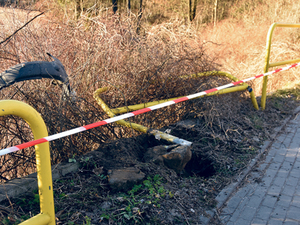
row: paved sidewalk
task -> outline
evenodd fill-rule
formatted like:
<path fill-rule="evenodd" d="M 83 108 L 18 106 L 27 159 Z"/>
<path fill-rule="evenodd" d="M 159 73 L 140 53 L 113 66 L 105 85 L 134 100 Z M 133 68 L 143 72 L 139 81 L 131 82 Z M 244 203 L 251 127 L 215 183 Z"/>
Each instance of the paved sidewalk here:
<path fill-rule="evenodd" d="M 240 187 L 236 191 L 223 206 L 219 215 L 223 224 L 230 225 L 236 224 L 241 225 L 253 224 L 258 225 L 268 224 L 273 225 L 281 224 L 290 225 L 300 224 L 300 115 L 296 114 L 293 119 L 287 123 L 285 129 L 279 133 L 276 139 L 271 145 L 265 159 L 252 169 L 243 181 L 244 185 Z"/>

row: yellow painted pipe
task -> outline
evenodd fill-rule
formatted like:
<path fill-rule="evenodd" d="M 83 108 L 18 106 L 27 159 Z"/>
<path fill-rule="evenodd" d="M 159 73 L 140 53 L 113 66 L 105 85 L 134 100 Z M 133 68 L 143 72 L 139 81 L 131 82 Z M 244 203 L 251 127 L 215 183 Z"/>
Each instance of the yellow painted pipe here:
<path fill-rule="evenodd" d="M 115 122 L 117 123 L 117 124 L 125 126 L 136 130 L 144 133 L 148 133 L 154 135 L 156 138 L 166 140 L 173 143 L 177 144 L 190 146 L 193 143 L 166 133 L 162 132 L 158 130 L 148 128 L 139 124 L 127 122 L 124 120 L 120 120 Z M 96 101 L 106 113 L 109 117 L 114 117 L 115 115 L 112 111 L 107 105 L 100 97 L 100 94 L 105 91 L 109 89 L 107 88 L 100 88 L 95 91 L 93 96 Z"/>
<path fill-rule="evenodd" d="M 100 98 L 100 94 L 110 89 L 109 87 L 104 87 L 96 90 L 93 96 L 96 101 L 107 114 L 109 117 L 113 117 L 117 114 L 120 114 L 129 112 L 156 105 L 162 103 L 180 98 L 182 97 L 179 97 L 162 100 L 145 103 L 134 105 L 116 108 L 117 109 L 110 109 L 104 101 Z M 139 124 L 126 122 L 125 120 L 120 120 L 116 123 L 145 133 L 152 134 L 159 138 L 175 143 L 183 145 L 191 145 L 192 143 L 187 141 L 165 133 L 160 131 L 148 128 Z M 210 93 L 205 96 L 209 96 L 220 94 L 225 94 L 239 91 L 243 91 L 248 89 L 250 94 L 251 100 L 255 109 L 259 109 L 255 96 L 251 88 L 247 84 L 243 83 L 240 85 Z M 181 76 L 181 78 L 187 79 L 188 78 L 195 78 L 199 77 L 216 75 L 228 77 L 230 79 L 234 81 L 240 81 L 230 74 L 225 72 L 219 71 L 210 71 L 208 72 L 200 73 L 188 75 Z"/>
<path fill-rule="evenodd" d="M 107 105 L 99 96 L 102 93 L 108 90 L 108 88 L 106 87 L 102 88 L 97 89 L 94 93 L 93 96 L 96 101 L 100 106 L 106 113 L 109 117 L 115 117 L 115 115 L 112 111 Z M 148 129 L 148 128 L 141 125 L 135 123 L 131 123 L 127 122 L 124 120 L 120 120 L 116 122 L 117 124 L 121 125 L 138 130 L 144 133 L 147 133 Z"/>
<path fill-rule="evenodd" d="M 283 65 L 296 63 L 300 62 L 300 58 L 297 59 L 284 61 L 282 61 L 273 63 L 269 63 L 269 68 L 270 68 Z"/>
<path fill-rule="evenodd" d="M 46 217 L 50 217 L 49 221 L 43 224 L 55 225 L 55 216 L 53 194 L 52 177 L 50 155 L 49 144 L 50 143 L 46 142 L 41 144 L 35 145 L 36 158 L 37 176 L 38 185 L 40 201 L 40 207 L 41 215 L 36 218 L 41 218 L 42 221 L 47 221 Z M 26 121 L 29 125 L 33 133 L 34 139 L 39 139 L 48 136 L 47 128 L 42 118 L 38 112 L 33 108 L 27 104 L 19 101 L 13 100 L 2 100 L 0 103 L 0 116 L 10 115 L 14 115 L 20 117 Z M 25 221 L 21 224 L 30 224 Z M 38 219 L 33 219 L 33 221 L 38 221 Z M 29 223 L 34 225 L 39 223 Z"/>
<path fill-rule="evenodd" d="M 223 76 L 224 76 L 232 80 L 233 81 L 239 81 L 239 79 L 228 73 L 223 71 L 210 71 L 206 72 L 189 75 L 185 75 L 185 77 L 191 76 L 192 77 L 212 76 L 218 76 L 216 75 Z M 248 85 L 245 83 L 243 83 L 238 86 L 232 88 L 228 88 L 223 91 L 225 92 L 216 92 L 206 95 L 208 96 L 216 94 L 224 94 L 243 90 L 248 89 Z M 259 110 L 259 107 L 254 93 L 251 89 L 251 91 L 249 91 L 251 100 L 253 105 L 255 109 Z M 244 85 L 245 89 L 239 89 L 239 87 Z"/>
<path fill-rule="evenodd" d="M 180 98 L 181 97 L 174 97 L 176 98 L 164 99 L 166 100 L 161 100 L 145 103 L 116 108 L 114 109 L 109 109 L 112 113 L 117 115 L 120 114 L 137 110 L 155 105 Z M 207 72 L 199 73 L 181 76 L 181 78 L 194 78 L 208 76 L 224 76 L 232 80 L 233 81 L 239 81 L 239 79 L 228 73 L 223 71 L 209 71 Z M 246 90 L 249 86 L 245 83 L 243 83 L 238 86 L 233 87 L 207 94 L 206 96 L 210 96 L 220 94 L 225 94 L 240 91 Z M 254 92 L 250 92 L 250 95 L 252 103 L 255 109 L 259 110 L 259 109 L 256 98 Z M 106 91 L 110 89 L 109 87 L 104 87 L 99 89 L 97 89 L 101 92 L 99 94 Z M 200 96 L 203 97 L 205 96 Z"/>
<path fill-rule="evenodd" d="M 49 215 L 45 214 L 39 214 L 21 223 L 20 225 L 48 225 L 50 220 L 51 219 Z"/>
<path fill-rule="evenodd" d="M 158 130 L 153 129 L 149 129 L 148 132 L 148 133 L 153 135 L 157 138 L 155 139 L 161 139 L 169 141 L 169 142 L 185 146 L 191 146 L 192 144 L 193 143 L 183 139 L 181 139 L 172 135 L 162 132 Z"/>
<path fill-rule="evenodd" d="M 193 74 L 181 76 L 181 78 L 186 78 L 190 77 L 194 78 L 206 76 L 224 76 L 232 80 L 233 81 L 239 81 L 239 79 L 228 73 L 223 71 L 209 71 L 205 72 Z"/>
<path fill-rule="evenodd" d="M 300 28 L 300 24 L 296 24 L 278 23 L 273 23 L 270 27 L 267 35 L 266 52 L 265 60 L 264 73 L 267 73 L 269 70 L 269 68 L 281 65 L 283 65 L 291 63 L 299 62 L 299 59 L 291 60 L 281 62 L 269 63 L 270 59 L 271 43 L 274 30 L 276 27 L 295 28 Z M 264 111 L 266 104 L 267 86 L 268 78 L 267 76 L 264 76 L 263 79 L 262 93 L 261 102 L 261 107 Z"/>
<path fill-rule="evenodd" d="M 248 92 L 250 92 L 250 97 L 253 105 L 256 110 L 259 110 L 259 108 L 255 95 L 253 91 L 252 90 Z"/>
<path fill-rule="evenodd" d="M 120 114 L 137 110 L 148 107 L 152 106 L 169 101 L 171 101 L 182 97 L 183 96 L 179 97 L 161 100 L 145 103 L 138 104 L 129 106 L 116 108 L 114 109 L 110 109 L 112 113 L 116 114 Z M 221 94 L 225 94 L 239 91 L 243 91 L 247 89 L 248 87 L 248 85 L 244 85 L 242 86 L 238 86 L 230 88 L 225 89 L 207 94 L 206 96 L 211 96 Z M 255 108 L 258 110 L 258 105 L 256 101 L 256 99 L 253 92 L 250 93 L 250 94 L 252 102 Z M 200 96 L 203 97 L 205 96 Z"/>

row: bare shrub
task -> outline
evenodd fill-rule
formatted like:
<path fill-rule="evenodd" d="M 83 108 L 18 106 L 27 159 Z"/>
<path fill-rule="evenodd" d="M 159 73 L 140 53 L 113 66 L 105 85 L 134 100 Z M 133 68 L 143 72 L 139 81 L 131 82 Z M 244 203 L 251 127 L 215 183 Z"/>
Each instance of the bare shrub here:
<path fill-rule="evenodd" d="M 16 99 L 27 102 L 41 113 L 48 127 L 50 135 L 107 118 L 107 116 L 92 98 L 93 92 L 100 87 L 111 87 L 100 97 L 112 108 L 142 103 L 186 95 L 221 85 L 230 82 L 228 79 L 219 77 L 187 78 L 186 75 L 213 70 L 218 67 L 231 73 L 241 79 L 263 72 L 265 37 L 269 25 L 251 25 L 251 7 L 260 5 L 254 1 L 247 5 L 242 2 L 233 6 L 229 12 L 232 17 L 209 29 L 197 31 L 197 17 L 193 25 L 169 13 L 169 8 L 159 8 L 160 14 L 154 15 L 145 8 L 144 17 L 139 36 L 136 33 L 138 16 L 133 13 L 128 16 L 110 15 L 108 9 L 90 8 L 81 12 L 81 16 L 75 20 L 73 14 L 68 13 L 69 8 L 57 8 L 35 20 L 1 45 L 0 52 L 0 67 L 2 71 L 11 66 L 25 61 L 48 60 L 45 52 L 49 52 L 61 60 L 69 75 L 72 88 L 77 94 L 76 101 L 64 98 L 59 85 L 53 86 L 51 81 L 47 80 L 23 82 L 1 91 L 1 99 Z M 187 117 L 204 117 L 207 124 L 212 124 L 220 116 L 232 117 L 239 108 L 239 93 L 230 95 L 194 100 L 152 112 L 130 119 L 130 121 L 154 128 L 160 128 Z M 138 133 L 129 129 L 113 124 L 55 141 L 51 143 L 53 164 L 94 149 L 100 144 L 112 139 L 131 136 Z M 38 13 L 33 11 L 19 11 L 7 9 L 0 14 L 2 20 L 0 36 L 3 40 Z M 297 47 L 297 32 L 287 33 L 284 40 L 281 32 L 275 39 L 272 51 L 272 60 L 277 61 L 284 60 L 288 57 L 295 57 L 299 51 Z M 294 70 L 283 75 L 270 78 L 268 92 L 299 78 Z M 237 13 L 240 7 L 249 12 L 242 22 L 228 24 L 238 17 Z M 14 143 L 9 139 L 3 144 L 3 148 L 27 140 L 13 138 Z M 36 6 L 44 9 L 57 3 L 40 1 Z M 257 95 L 261 92 L 261 79 L 252 84 Z M 275 11 L 278 15 L 287 15 L 279 5 Z M 19 127 L 14 119 L 9 119 L 12 127 Z M 149 21 L 153 17 L 162 18 L 158 23 Z M 7 166 L 11 159 L 7 155 L 5 161 Z M 251 30 L 255 30 L 255 41 L 253 37 Z M 32 155 L 33 150 L 29 150 L 26 154 Z M 3 122 L 3 127 L 8 127 L 7 122 Z M 147 21 L 154 23 L 149 27 Z"/>
<path fill-rule="evenodd" d="M 1 99 L 16 99 L 26 102 L 34 107 L 43 116 L 50 135 L 108 118 L 92 97 L 93 93 L 99 87 L 112 87 L 101 96 L 110 108 L 182 96 L 213 87 L 224 82 L 223 78 L 212 78 L 205 77 L 201 79 L 187 78 L 186 75 L 213 70 L 218 66 L 206 55 L 201 42 L 192 28 L 176 20 L 149 28 L 143 27 L 141 35 L 136 35 L 136 17 L 90 17 L 83 15 L 77 22 L 72 24 L 53 21 L 46 16 L 41 18 L 41 22 L 33 22 L 14 35 L 12 39 L 1 46 L 1 71 L 17 63 L 27 61 L 48 60 L 45 52 L 49 52 L 61 60 L 69 76 L 72 89 L 76 92 L 76 100 L 64 98 L 60 86 L 47 79 L 22 82 L 14 85 L 1 91 Z M 52 164 L 95 149 L 102 143 L 112 139 L 132 136 L 132 130 L 112 124 L 107 126 L 95 129 L 51 142 Z M 211 108 L 211 103 L 203 103 L 203 107 L 195 108 L 192 101 L 139 116 L 131 121 L 153 128 L 159 128 L 175 122 L 182 118 L 194 107 L 194 111 L 202 112 L 206 108 Z M 10 162 L 12 155 L 8 155 L 3 162 Z M 17 143 L 6 142 L 1 148 Z M 29 150 L 31 155 L 26 157 L 33 157 L 33 150 Z M 15 23 L 14 30 L 18 27 Z M 22 128 L 17 131 L 22 133 Z"/>

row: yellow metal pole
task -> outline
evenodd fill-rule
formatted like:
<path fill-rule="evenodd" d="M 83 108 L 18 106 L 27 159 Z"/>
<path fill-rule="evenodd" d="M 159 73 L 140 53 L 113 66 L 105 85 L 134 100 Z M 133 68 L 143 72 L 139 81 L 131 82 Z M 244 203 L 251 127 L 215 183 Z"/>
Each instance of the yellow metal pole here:
<path fill-rule="evenodd" d="M 291 60 L 280 62 L 274 63 L 270 63 L 270 62 L 271 42 L 274 30 L 277 27 L 296 28 L 300 28 L 300 24 L 293 24 L 277 23 L 273 23 L 270 27 L 267 35 L 266 52 L 265 60 L 264 73 L 267 73 L 269 70 L 269 68 L 281 65 L 292 63 L 299 62 L 300 59 Z M 264 75 L 263 80 L 262 94 L 261 101 L 261 107 L 263 111 L 265 108 L 266 103 L 267 87 L 268 77 Z"/>
<path fill-rule="evenodd" d="M 112 111 L 107 105 L 99 96 L 102 92 L 106 91 L 109 89 L 106 87 L 102 88 L 100 88 L 95 91 L 93 96 L 96 101 L 106 113 L 109 117 L 115 117 L 115 115 Z M 134 123 L 131 123 L 124 121 L 126 120 L 120 120 L 115 123 L 140 131 L 144 133 L 147 133 L 148 129 L 147 127 Z"/>
<path fill-rule="evenodd" d="M 171 101 L 182 97 L 183 96 L 179 97 L 161 100 L 145 103 L 138 104 L 136 105 L 132 105 L 125 107 L 121 107 L 113 109 L 110 109 L 111 112 L 115 114 L 120 114 L 137 110 L 148 107 L 152 106 L 169 101 Z M 238 86 L 221 90 L 219 91 L 213 92 L 206 95 L 204 96 L 212 96 L 214 95 L 225 94 L 240 91 L 246 90 L 248 87 L 248 85 L 240 85 L 242 86 Z M 254 100 L 252 101 L 255 108 L 258 109 L 257 102 L 253 92 L 252 95 L 251 100 L 253 96 L 254 98 Z M 200 97 L 205 97 L 203 96 L 202 96 Z"/>
<path fill-rule="evenodd" d="M 148 133 L 153 135 L 158 138 L 158 137 L 165 140 L 172 142 L 177 144 L 190 146 L 193 143 L 166 133 L 154 129 L 150 129 L 146 127 L 139 124 L 126 122 L 125 120 L 120 120 L 115 123 L 125 126 L 136 130 L 144 133 Z M 94 98 L 101 107 L 106 113 L 109 117 L 114 117 L 115 115 L 112 111 L 107 105 L 100 97 L 99 95 L 103 92 L 108 90 L 108 88 L 104 87 L 106 88 L 100 88 L 95 91 L 93 96 Z"/>
<path fill-rule="evenodd" d="M 264 73 L 267 73 L 269 69 L 270 52 L 271 48 L 271 41 L 273 32 L 277 24 L 278 23 L 273 23 L 269 29 L 267 37 L 266 51 L 265 62 Z M 263 80 L 262 94 L 261 101 L 261 107 L 263 111 L 265 109 L 266 101 L 266 97 L 267 85 L 268 77 L 264 75 Z"/>
<path fill-rule="evenodd" d="M 43 223 L 50 225 L 55 225 L 55 218 L 54 203 L 53 194 L 52 177 L 50 155 L 49 144 L 50 143 L 46 142 L 38 145 L 35 145 L 36 157 L 37 177 L 39 193 L 40 201 L 40 212 L 37 218 L 41 218 L 41 221 L 47 221 L 48 217 L 50 218 L 48 223 Z M 0 103 L 0 116 L 10 115 L 14 115 L 20 117 L 26 121 L 29 125 L 33 133 L 34 139 L 39 139 L 48 136 L 47 128 L 42 118 L 38 112 L 33 108 L 27 104 L 19 101 L 13 100 L 2 100 Z M 38 224 L 38 219 L 33 219 L 33 222 L 29 223 L 33 225 Z M 48 216 L 40 216 L 39 216 L 44 214 Z M 30 224 L 25 221 L 24 224 Z"/>
<path fill-rule="evenodd" d="M 25 221 L 18 225 L 48 225 L 50 220 L 50 216 L 46 214 L 41 214 L 41 213 Z"/>
<path fill-rule="evenodd" d="M 100 99 L 98 95 L 103 92 L 107 91 L 110 88 L 106 87 L 104 87 L 99 89 L 94 93 L 98 96 L 94 97 L 100 106 L 109 109 L 110 113 L 116 114 L 120 114 L 128 112 L 137 110 L 155 105 L 180 98 L 183 96 L 167 99 L 144 103 L 122 107 L 111 109 Z M 223 76 L 228 78 L 232 80 L 233 81 L 239 81 L 239 79 L 228 73 L 223 71 L 207 71 L 209 72 L 205 72 L 181 76 L 179 77 L 185 79 L 192 78 L 211 76 Z M 238 86 L 233 87 L 218 91 L 208 94 L 205 96 L 210 96 L 214 95 L 231 93 L 233 92 L 242 91 L 248 89 L 248 85 L 245 83 L 243 83 Z M 250 92 L 250 94 L 251 100 L 255 109 L 259 110 L 259 109 L 256 98 L 254 92 Z M 108 114 L 111 118 L 112 116 Z M 95 93 L 97 92 L 98 94 Z"/>
<path fill-rule="evenodd" d="M 109 117 L 113 117 L 117 114 L 120 114 L 145 108 L 176 99 L 181 97 L 172 98 L 156 101 L 129 106 L 116 108 L 117 109 L 110 109 L 104 101 L 100 98 L 100 94 L 108 90 L 109 90 L 108 86 L 95 90 L 93 97 Z M 174 143 L 182 145 L 190 145 L 193 143 L 182 139 L 178 138 L 169 134 L 164 133 L 160 131 L 148 128 L 139 124 L 126 122 L 125 120 L 120 120 L 115 123 L 146 133 L 149 133 L 158 137 L 162 139 L 167 140 Z M 255 96 L 252 90 L 246 83 L 243 83 L 238 86 L 233 87 L 218 91 L 207 94 L 206 96 L 210 96 L 214 95 L 223 94 L 240 91 L 248 90 L 250 94 L 251 100 L 255 109 L 259 109 Z M 219 71 L 211 71 L 207 72 L 182 76 L 180 77 L 184 79 L 215 75 L 224 76 L 234 81 L 240 81 L 230 74 L 225 72 Z"/>
<path fill-rule="evenodd" d="M 283 65 L 296 63 L 300 62 L 300 58 L 299 58 L 297 59 L 296 59 L 284 61 L 277 62 L 273 63 L 269 63 L 269 68 Z"/>
<path fill-rule="evenodd" d="M 251 100 L 253 105 L 256 110 L 259 110 L 259 108 L 255 95 L 253 91 L 251 91 L 253 90 L 249 91 Z"/>

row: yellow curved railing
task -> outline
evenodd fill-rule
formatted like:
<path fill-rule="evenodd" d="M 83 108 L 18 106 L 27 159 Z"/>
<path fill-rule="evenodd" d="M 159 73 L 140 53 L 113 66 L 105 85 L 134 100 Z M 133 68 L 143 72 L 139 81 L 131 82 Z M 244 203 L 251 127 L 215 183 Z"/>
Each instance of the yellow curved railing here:
<path fill-rule="evenodd" d="M 36 157 L 37 177 L 38 186 L 40 201 L 40 213 L 37 215 L 21 223 L 21 225 L 55 225 L 55 215 L 53 194 L 52 177 L 50 156 L 49 141 L 35 146 Z M 10 115 L 14 115 L 20 117 L 26 121 L 29 125 L 33 133 L 34 139 L 39 139 L 48 136 L 47 128 L 42 118 L 38 112 L 33 108 L 27 104 L 19 101 L 13 100 L 0 100 L 0 116 Z"/>
<path fill-rule="evenodd" d="M 265 62 L 264 73 L 266 73 L 269 71 L 269 67 L 270 68 L 287 64 L 295 63 L 300 62 L 300 58 L 291 60 L 276 62 L 272 63 L 268 62 L 270 61 L 271 43 L 274 30 L 276 27 L 295 28 L 300 28 L 300 24 L 293 24 L 277 23 L 273 23 L 269 29 L 267 37 L 266 52 Z M 268 77 L 266 76 L 264 76 L 263 81 L 262 93 L 261 102 L 261 107 L 263 111 L 265 109 L 266 101 L 267 89 L 267 85 Z"/>
<path fill-rule="evenodd" d="M 119 114 L 125 113 L 145 108 L 162 103 L 180 98 L 183 96 L 179 97 L 162 100 L 150 102 L 134 105 L 112 109 L 109 108 L 105 102 L 101 99 L 100 94 L 110 89 L 109 87 L 104 87 L 96 90 L 93 96 L 96 101 L 109 117 L 113 117 Z M 183 145 L 191 145 L 192 143 L 187 141 L 154 129 L 148 128 L 139 124 L 127 122 L 124 120 L 120 120 L 115 123 L 137 130 L 144 133 L 149 133 L 156 136 L 159 136 L 159 138 L 175 143 Z M 207 94 L 209 96 L 220 94 L 224 94 L 233 92 L 240 91 L 248 90 L 254 107 L 258 110 L 258 105 L 254 94 L 252 90 L 246 83 L 243 83 L 238 86 L 233 87 Z M 207 72 L 182 76 L 181 78 L 191 78 L 216 75 L 217 76 L 223 76 L 228 78 L 234 81 L 240 81 L 230 74 L 225 72 L 219 71 L 211 71 Z"/>

